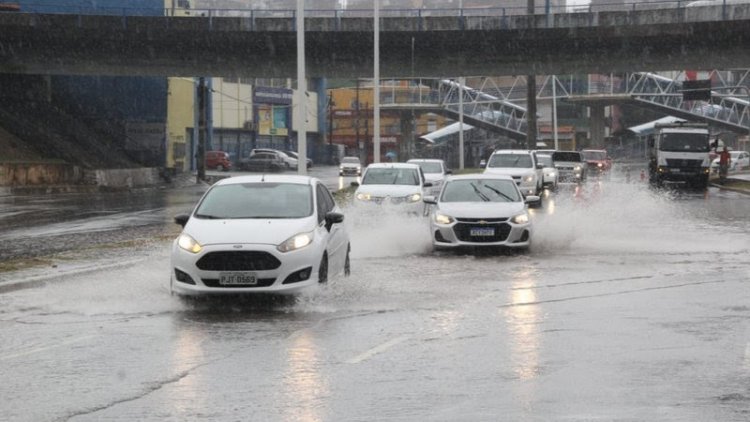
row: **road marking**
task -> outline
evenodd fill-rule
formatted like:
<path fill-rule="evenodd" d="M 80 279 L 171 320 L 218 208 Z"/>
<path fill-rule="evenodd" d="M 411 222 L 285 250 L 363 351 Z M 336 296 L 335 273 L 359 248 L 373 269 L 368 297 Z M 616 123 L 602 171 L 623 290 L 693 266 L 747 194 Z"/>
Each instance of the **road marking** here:
<path fill-rule="evenodd" d="M 379 345 L 352 358 L 346 361 L 346 363 L 353 364 L 360 363 L 374 356 L 387 350 L 396 345 L 405 341 L 410 337 L 407 336 L 400 336 Z"/>
<path fill-rule="evenodd" d="M 0 357 L 0 361 L 3 361 L 25 356 L 49 350 L 83 341 L 95 337 L 94 335 L 89 335 L 66 340 L 59 343 L 47 346 L 40 347 L 15 354 L 7 355 Z"/>

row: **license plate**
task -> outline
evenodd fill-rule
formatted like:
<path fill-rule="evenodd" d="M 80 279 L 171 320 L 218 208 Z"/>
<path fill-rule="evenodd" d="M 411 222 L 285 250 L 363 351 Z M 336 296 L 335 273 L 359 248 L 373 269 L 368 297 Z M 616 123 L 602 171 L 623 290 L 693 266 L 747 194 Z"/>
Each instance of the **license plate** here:
<path fill-rule="evenodd" d="M 494 236 L 495 234 L 495 229 L 493 228 L 471 228 L 470 230 L 470 234 L 471 236 L 482 237 Z"/>
<path fill-rule="evenodd" d="M 257 278 L 255 273 L 241 272 L 234 272 L 228 273 L 224 272 L 219 274 L 219 284 L 227 286 L 238 285 L 257 285 Z"/>

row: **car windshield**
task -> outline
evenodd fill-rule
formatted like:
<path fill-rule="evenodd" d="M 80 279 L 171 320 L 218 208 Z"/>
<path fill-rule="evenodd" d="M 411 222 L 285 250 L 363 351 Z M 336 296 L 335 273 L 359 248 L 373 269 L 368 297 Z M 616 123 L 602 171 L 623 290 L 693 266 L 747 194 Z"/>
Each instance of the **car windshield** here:
<path fill-rule="evenodd" d="M 581 162 L 582 160 L 581 154 L 577 152 L 555 152 L 552 156 L 553 162 Z"/>
<path fill-rule="evenodd" d="M 341 162 L 343 163 L 350 164 L 359 164 L 360 162 L 358 158 L 352 157 L 344 157 Z"/>
<path fill-rule="evenodd" d="M 553 167 L 552 157 L 549 155 L 537 155 L 537 159 L 539 163 L 540 163 L 545 167 Z"/>
<path fill-rule="evenodd" d="M 676 152 L 708 152 L 710 148 L 708 134 L 702 133 L 664 133 L 661 138 L 659 148 L 661 151 Z"/>
<path fill-rule="evenodd" d="M 363 179 L 362 184 L 367 185 L 419 185 L 419 177 L 416 170 L 412 168 L 372 168 L 367 171 Z"/>
<path fill-rule="evenodd" d="M 517 202 L 521 200 L 516 184 L 511 180 L 483 179 L 469 179 L 465 180 L 455 180 L 448 183 L 443 190 L 441 198 L 441 202 Z"/>
<path fill-rule="evenodd" d="M 219 219 L 272 218 L 300 218 L 310 216 L 313 211 L 311 189 L 309 185 L 288 183 L 272 183 L 261 182 L 255 183 L 232 184 L 216 186 L 209 191 L 201 202 L 195 213 L 196 218 Z"/>
<path fill-rule="evenodd" d="M 528 154 L 493 154 L 490 159 L 487 167 L 494 168 L 532 168 L 532 163 L 531 156 Z"/>
<path fill-rule="evenodd" d="M 437 162 L 415 162 L 413 163 L 419 165 L 424 173 L 443 173 L 443 168 L 441 164 Z"/>
<path fill-rule="evenodd" d="M 605 151 L 583 151 L 584 158 L 587 160 L 605 160 L 607 156 Z"/>

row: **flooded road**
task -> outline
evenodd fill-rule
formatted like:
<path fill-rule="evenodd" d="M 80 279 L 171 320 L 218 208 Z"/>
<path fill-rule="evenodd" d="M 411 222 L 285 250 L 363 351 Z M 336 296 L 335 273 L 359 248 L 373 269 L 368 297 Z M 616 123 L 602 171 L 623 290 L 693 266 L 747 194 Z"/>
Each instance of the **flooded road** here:
<path fill-rule="evenodd" d="M 0 293 L 0 396 L 0 421 L 200 420 L 328 421 L 337 420 L 572 420 L 747 421 L 750 412 L 750 197 L 710 189 L 707 194 L 663 194 L 615 179 L 590 183 L 581 191 L 569 186 L 545 198 L 544 207 L 532 213 L 535 229 L 531 251 L 521 254 L 432 253 L 426 221 L 386 211 L 374 214 L 351 208 L 345 213 L 352 240 L 352 278 L 336 280 L 291 300 L 276 298 L 184 302 L 168 294 L 169 259 L 168 254 L 171 214 L 195 199 L 196 192 L 182 191 L 150 210 L 158 210 L 147 230 L 166 234 L 144 246 L 114 249 L 86 261 L 101 264 L 82 270 L 35 274 L 35 287 Z M 26 275 L 0 273 L 0 283 L 17 282 Z M 106 238 L 122 230 L 92 231 L 79 231 Z M 144 211 L 124 204 L 115 216 Z M 109 220 L 104 213 L 84 220 Z M 61 233 L 62 239 L 75 238 L 76 233 Z"/>

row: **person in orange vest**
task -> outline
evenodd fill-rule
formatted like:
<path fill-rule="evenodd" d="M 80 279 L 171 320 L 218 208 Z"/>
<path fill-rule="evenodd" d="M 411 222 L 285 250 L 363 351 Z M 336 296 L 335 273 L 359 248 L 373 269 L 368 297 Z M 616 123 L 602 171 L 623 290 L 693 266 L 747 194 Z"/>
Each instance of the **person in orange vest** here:
<path fill-rule="evenodd" d="M 720 183 L 724 184 L 726 179 L 731 160 L 730 155 L 728 149 L 725 145 L 722 150 L 719 154 L 719 175 Z"/>

